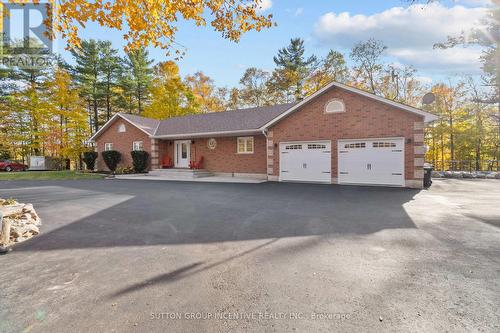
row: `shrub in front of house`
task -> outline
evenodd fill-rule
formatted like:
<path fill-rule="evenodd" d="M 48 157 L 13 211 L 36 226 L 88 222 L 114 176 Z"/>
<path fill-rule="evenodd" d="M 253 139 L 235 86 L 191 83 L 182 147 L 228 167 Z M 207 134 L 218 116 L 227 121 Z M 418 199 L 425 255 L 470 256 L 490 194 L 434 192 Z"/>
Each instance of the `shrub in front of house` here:
<path fill-rule="evenodd" d="M 87 170 L 94 170 L 95 166 L 95 162 L 98 156 L 98 153 L 94 151 L 83 152 L 83 161 L 85 162 Z"/>
<path fill-rule="evenodd" d="M 148 166 L 149 155 L 147 151 L 144 151 L 141 150 L 137 151 L 131 151 L 131 154 L 133 162 L 134 170 L 139 173 L 142 173 L 146 171 Z"/>
<path fill-rule="evenodd" d="M 111 171 L 114 173 L 117 167 L 117 166 L 121 160 L 121 153 L 117 151 L 113 150 L 108 150 L 110 151 L 103 151 L 102 154 L 103 159 L 105 163 L 109 169 Z"/>

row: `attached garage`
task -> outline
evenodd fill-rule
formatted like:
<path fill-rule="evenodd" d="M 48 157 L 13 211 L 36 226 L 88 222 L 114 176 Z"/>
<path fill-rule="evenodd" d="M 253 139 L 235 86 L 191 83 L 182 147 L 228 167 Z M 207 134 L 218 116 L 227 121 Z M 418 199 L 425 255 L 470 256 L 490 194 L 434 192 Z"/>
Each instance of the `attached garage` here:
<path fill-rule="evenodd" d="M 378 185 L 405 186 L 404 173 L 405 168 L 404 161 L 404 138 L 382 138 L 378 139 L 338 140 L 338 184 L 357 184 Z"/>
<path fill-rule="evenodd" d="M 331 183 L 331 141 L 313 141 L 309 142 L 292 142 L 280 143 L 280 181 L 286 181 L 313 182 Z"/>

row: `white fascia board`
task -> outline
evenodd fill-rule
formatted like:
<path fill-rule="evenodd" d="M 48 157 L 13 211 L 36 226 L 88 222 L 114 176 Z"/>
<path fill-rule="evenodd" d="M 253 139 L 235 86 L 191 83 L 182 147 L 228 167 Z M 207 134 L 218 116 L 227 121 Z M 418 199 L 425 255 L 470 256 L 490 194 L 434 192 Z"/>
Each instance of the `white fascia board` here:
<path fill-rule="evenodd" d="M 226 131 L 206 132 L 176 134 L 164 135 L 158 135 L 152 136 L 152 138 L 159 139 L 174 139 L 204 137 L 208 137 L 212 136 L 217 137 L 226 136 L 249 135 L 257 135 L 255 134 L 261 135 L 262 133 L 258 128 L 253 130 Z"/>
<path fill-rule="evenodd" d="M 147 137 L 151 137 L 151 134 L 146 131 L 139 126 L 120 114 L 121 113 L 117 113 L 100 128 L 89 140 L 90 141 L 95 141 L 96 136 L 97 137 L 112 124 L 115 119 L 119 117 L 135 127 L 143 132 L 149 136 Z"/>

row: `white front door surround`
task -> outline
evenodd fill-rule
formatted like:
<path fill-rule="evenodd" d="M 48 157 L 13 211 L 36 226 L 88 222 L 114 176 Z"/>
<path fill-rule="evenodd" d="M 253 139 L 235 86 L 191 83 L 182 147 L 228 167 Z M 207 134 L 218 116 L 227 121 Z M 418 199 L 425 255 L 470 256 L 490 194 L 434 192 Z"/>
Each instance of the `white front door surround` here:
<path fill-rule="evenodd" d="M 338 140 L 338 184 L 355 184 L 378 185 L 401 186 L 405 186 L 404 171 L 404 138 L 372 138 L 366 139 Z"/>
<path fill-rule="evenodd" d="M 190 157 L 190 152 L 191 140 L 177 140 L 175 141 L 174 142 L 174 164 L 176 168 L 187 168 L 189 167 Z"/>

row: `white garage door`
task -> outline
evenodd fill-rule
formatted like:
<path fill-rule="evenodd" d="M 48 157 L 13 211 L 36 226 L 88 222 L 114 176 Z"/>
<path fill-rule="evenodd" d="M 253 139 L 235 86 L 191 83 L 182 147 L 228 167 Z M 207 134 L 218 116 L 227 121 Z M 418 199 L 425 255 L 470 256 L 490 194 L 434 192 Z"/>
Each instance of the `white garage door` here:
<path fill-rule="evenodd" d="M 280 143 L 280 180 L 285 181 L 323 182 L 326 183 L 331 183 L 331 141 L 316 141 L 314 142 L 300 142 Z"/>
<path fill-rule="evenodd" d="M 404 186 L 404 138 L 386 138 L 384 139 L 354 140 L 338 140 L 338 183 L 364 184 L 383 185 Z"/>

